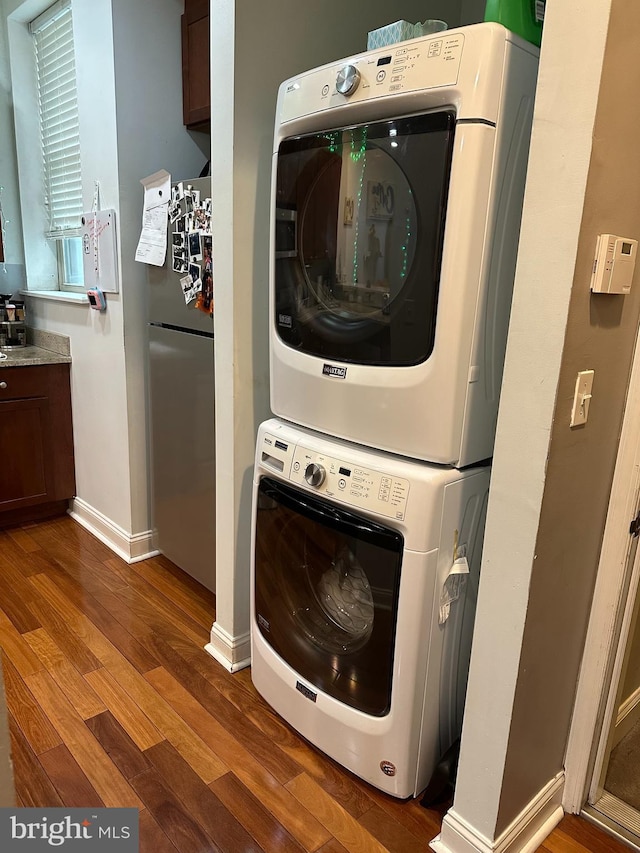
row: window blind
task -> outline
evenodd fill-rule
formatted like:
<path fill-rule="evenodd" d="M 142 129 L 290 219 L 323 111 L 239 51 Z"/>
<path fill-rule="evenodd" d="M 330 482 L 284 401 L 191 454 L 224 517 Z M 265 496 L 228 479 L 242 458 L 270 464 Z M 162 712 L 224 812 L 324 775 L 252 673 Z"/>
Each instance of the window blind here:
<path fill-rule="evenodd" d="M 47 237 L 73 236 L 79 233 L 82 210 L 82 194 L 79 131 L 72 18 L 70 2 L 58 2 L 31 24 L 35 47 L 40 129 L 44 172 L 45 202 L 49 221 Z"/>

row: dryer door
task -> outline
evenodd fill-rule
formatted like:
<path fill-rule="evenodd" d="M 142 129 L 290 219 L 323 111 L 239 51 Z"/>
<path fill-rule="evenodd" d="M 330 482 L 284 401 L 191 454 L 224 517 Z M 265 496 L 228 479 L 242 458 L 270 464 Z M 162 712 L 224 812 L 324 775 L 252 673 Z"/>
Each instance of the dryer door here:
<path fill-rule="evenodd" d="M 350 513 L 304 492 L 264 477 L 259 484 L 255 549 L 255 623 L 269 645 L 306 681 L 339 701 L 371 715 L 384 716 L 390 708 L 398 597 L 404 540 L 399 532 Z"/>
<path fill-rule="evenodd" d="M 359 364 L 399 366 L 419 364 L 428 358 L 433 348 L 441 256 L 455 123 L 453 112 L 445 111 L 339 129 L 282 140 L 277 155 L 274 222 L 275 329 L 284 343 L 312 356 Z"/>

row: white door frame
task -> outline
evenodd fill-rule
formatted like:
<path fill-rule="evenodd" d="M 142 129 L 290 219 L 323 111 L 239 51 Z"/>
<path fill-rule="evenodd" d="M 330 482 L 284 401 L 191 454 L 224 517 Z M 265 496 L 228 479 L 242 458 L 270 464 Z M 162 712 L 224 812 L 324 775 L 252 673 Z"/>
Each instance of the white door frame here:
<path fill-rule="evenodd" d="M 640 572 L 640 560 L 635 559 L 632 567 L 628 565 L 631 546 L 629 526 L 636 513 L 640 483 L 640 335 L 636 342 L 627 396 L 591 611 L 577 689 L 565 760 L 566 777 L 563 801 L 565 812 L 579 813 L 585 803 L 593 779 L 599 779 L 606 756 L 605 742 L 615 709 L 615 700 Z"/>

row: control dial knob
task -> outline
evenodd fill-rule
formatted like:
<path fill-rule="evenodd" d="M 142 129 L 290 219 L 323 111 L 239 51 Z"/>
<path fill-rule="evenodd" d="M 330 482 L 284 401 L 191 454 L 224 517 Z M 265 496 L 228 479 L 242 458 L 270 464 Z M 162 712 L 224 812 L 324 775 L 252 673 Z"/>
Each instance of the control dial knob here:
<path fill-rule="evenodd" d="M 323 466 L 316 463 L 311 463 L 307 465 L 304 473 L 304 477 L 307 483 L 312 486 L 317 487 L 321 486 L 324 481 L 326 476 L 326 472 Z"/>
<path fill-rule="evenodd" d="M 338 73 L 336 81 L 336 90 L 340 93 L 346 96 L 352 95 L 357 89 L 361 79 L 361 75 L 356 66 L 349 64 L 341 69 Z"/>

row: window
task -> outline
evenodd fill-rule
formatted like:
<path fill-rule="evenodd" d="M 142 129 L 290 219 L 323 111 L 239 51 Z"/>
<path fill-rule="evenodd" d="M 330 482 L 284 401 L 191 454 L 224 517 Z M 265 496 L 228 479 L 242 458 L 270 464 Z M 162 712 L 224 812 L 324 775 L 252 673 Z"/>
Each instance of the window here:
<path fill-rule="evenodd" d="M 47 223 L 46 238 L 54 242 L 57 259 L 59 285 L 61 289 L 76 289 L 83 286 L 81 243 L 79 233 L 81 216 L 83 209 L 79 131 L 73 27 L 70 0 L 61 0 L 29 24 L 34 39 L 40 134 Z"/>

